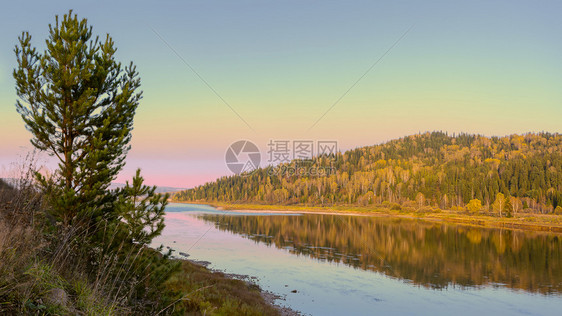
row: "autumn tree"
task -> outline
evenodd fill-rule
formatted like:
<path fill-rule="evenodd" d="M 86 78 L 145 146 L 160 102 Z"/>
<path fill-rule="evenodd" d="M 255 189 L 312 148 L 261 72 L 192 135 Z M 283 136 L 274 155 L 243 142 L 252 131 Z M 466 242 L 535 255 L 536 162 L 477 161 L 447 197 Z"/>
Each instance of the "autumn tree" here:
<path fill-rule="evenodd" d="M 418 205 L 418 209 L 420 209 L 424 206 L 425 202 L 425 197 L 423 193 L 419 192 L 418 192 L 415 198 Z"/>
<path fill-rule="evenodd" d="M 502 217 L 502 212 L 504 211 L 506 204 L 506 198 L 502 193 L 498 193 L 494 202 L 492 205 L 493 210 L 499 213 L 499 216 Z"/>
<path fill-rule="evenodd" d="M 516 197 L 512 196 L 511 198 L 510 196 L 510 201 L 512 208 L 514 214 L 516 214 L 522 209 L 523 205 L 520 199 Z"/>
<path fill-rule="evenodd" d="M 466 206 L 467 210 L 472 214 L 477 214 L 482 208 L 482 204 L 480 200 L 476 199 L 473 199 L 469 201 L 469 202 Z"/>

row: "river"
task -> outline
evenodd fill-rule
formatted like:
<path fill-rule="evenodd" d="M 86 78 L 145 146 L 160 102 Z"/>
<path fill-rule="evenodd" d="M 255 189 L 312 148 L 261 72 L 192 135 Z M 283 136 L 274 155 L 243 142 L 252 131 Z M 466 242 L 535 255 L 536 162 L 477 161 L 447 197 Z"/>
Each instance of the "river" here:
<path fill-rule="evenodd" d="M 562 312 L 562 235 L 544 233 L 470 227 L 405 219 L 344 215 L 252 213 L 219 211 L 207 205 L 171 204 L 167 207 L 164 232 L 154 242 L 188 254 L 190 259 L 210 262 L 210 268 L 253 277 L 262 288 L 282 296 L 278 303 L 308 315 L 558 315 Z"/>

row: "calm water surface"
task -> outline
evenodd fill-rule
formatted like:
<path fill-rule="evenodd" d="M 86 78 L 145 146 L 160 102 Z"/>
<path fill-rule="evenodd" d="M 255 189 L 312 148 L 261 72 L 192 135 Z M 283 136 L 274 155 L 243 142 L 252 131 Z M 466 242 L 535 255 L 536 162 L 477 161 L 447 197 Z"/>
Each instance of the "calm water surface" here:
<path fill-rule="evenodd" d="M 281 304 L 310 315 L 553 315 L 562 315 L 562 235 L 494 229 L 484 229 L 400 219 L 370 217 L 309 214 L 297 215 L 231 212 L 226 213 L 205 205 L 170 204 L 167 209 L 166 227 L 163 233 L 155 242 L 189 254 L 191 259 L 211 262 L 210 267 L 230 273 L 243 274 L 258 278 L 257 283 L 263 288 L 282 296 Z"/>

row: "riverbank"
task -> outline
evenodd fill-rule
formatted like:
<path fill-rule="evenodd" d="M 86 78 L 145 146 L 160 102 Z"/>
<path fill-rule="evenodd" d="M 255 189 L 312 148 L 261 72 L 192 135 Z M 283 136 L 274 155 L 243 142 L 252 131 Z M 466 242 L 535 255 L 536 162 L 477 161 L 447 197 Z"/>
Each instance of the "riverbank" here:
<path fill-rule="evenodd" d="M 166 284 L 167 288 L 177 292 L 187 293 L 181 300 L 175 303 L 182 306 L 174 306 L 185 310 L 189 313 L 196 311 L 204 315 L 242 314 L 247 315 L 270 315 L 291 316 L 300 315 L 296 311 L 274 304 L 279 297 L 274 294 L 263 290 L 247 275 L 228 274 L 207 268 L 208 262 L 201 262 L 185 259 L 173 259 L 181 262 L 181 268 Z"/>
<path fill-rule="evenodd" d="M 542 231 L 547 232 L 562 233 L 562 216 L 555 215 L 520 213 L 510 218 L 492 216 L 483 214 L 477 215 L 471 215 L 463 212 L 448 210 L 441 210 L 429 212 L 420 212 L 408 210 L 397 210 L 381 207 L 337 206 L 324 207 L 319 206 L 254 204 L 213 202 L 196 201 L 198 202 L 174 202 L 176 203 L 203 204 L 212 206 L 220 210 L 229 211 L 258 212 L 263 212 L 297 214 L 301 213 L 320 214 L 389 217 L 412 219 L 480 227 L 512 229 L 531 231 Z"/>

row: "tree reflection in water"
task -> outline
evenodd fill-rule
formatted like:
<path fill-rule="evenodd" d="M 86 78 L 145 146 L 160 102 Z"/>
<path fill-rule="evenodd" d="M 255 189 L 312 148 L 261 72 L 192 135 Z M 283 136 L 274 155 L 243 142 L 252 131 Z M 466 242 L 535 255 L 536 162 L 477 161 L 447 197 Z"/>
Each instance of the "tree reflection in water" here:
<path fill-rule="evenodd" d="M 413 220 L 355 216 L 306 214 L 299 216 L 280 215 L 272 216 L 261 216 L 201 214 L 200 218 L 214 223 L 218 229 L 235 233 L 258 242 L 276 246 L 297 255 L 305 255 L 318 260 L 341 263 L 357 268 L 381 272 L 388 276 L 405 280 L 428 288 L 441 289 L 451 286 L 474 287 L 490 285 L 501 286 L 546 294 L 562 294 L 562 235 L 543 233 L 469 227 L 438 223 L 432 223 Z"/>

